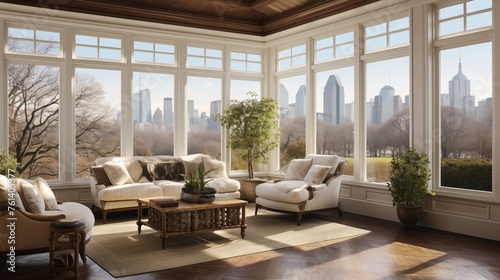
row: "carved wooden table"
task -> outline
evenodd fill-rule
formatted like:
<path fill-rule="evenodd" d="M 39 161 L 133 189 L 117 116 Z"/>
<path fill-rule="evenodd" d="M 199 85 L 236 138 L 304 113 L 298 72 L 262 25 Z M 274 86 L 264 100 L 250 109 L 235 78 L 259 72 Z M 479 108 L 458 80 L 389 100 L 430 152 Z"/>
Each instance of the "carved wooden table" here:
<path fill-rule="evenodd" d="M 194 233 L 204 231 L 212 231 L 231 228 L 241 228 L 241 236 L 244 238 L 247 226 L 245 222 L 245 209 L 247 201 L 236 199 L 217 200 L 211 203 L 204 203 L 198 204 L 179 201 L 178 207 L 161 207 L 149 201 L 150 198 L 146 198 L 137 200 L 138 204 L 137 221 L 139 235 L 141 232 L 141 226 L 145 225 L 159 232 L 162 242 L 162 248 L 165 248 L 168 236 Z M 148 219 L 143 221 L 142 212 L 143 207 L 147 207 L 148 211 Z"/>

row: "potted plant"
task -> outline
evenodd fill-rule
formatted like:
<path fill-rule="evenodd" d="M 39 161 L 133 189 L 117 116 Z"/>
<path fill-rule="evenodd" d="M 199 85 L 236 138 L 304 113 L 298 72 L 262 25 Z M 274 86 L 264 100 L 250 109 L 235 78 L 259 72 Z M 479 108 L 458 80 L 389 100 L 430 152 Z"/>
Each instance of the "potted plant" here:
<path fill-rule="evenodd" d="M 215 201 L 215 195 L 217 191 L 213 188 L 205 186 L 212 180 L 205 180 L 205 176 L 213 170 L 205 171 L 202 163 L 198 163 L 197 170 L 196 174 L 181 174 L 183 177 L 185 182 L 181 192 L 181 200 L 188 202 L 195 203 L 209 203 Z"/>
<path fill-rule="evenodd" d="M 243 159 L 247 161 L 248 179 L 243 181 L 243 190 L 247 199 L 252 202 L 255 200 L 255 185 L 263 181 L 254 177 L 254 163 L 268 163 L 268 153 L 279 146 L 279 138 L 280 132 L 278 123 L 279 119 L 279 108 L 278 104 L 274 99 L 266 97 L 259 100 L 256 93 L 251 91 L 246 94 L 250 97 L 244 101 L 231 100 L 230 104 L 221 114 L 215 117 L 221 121 L 221 124 L 229 130 L 229 135 L 227 145 L 231 149 L 236 150 L 240 153 Z"/>
<path fill-rule="evenodd" d="M 403 225 L 408 226 L 414 226 L 418 223 L 419 217 L 427 195 L 435 195 L 428 189 L 428 184 L 431 174 L 429 167 L 429 160 L 426 154 L 418 152 L 413 147 L 406 152 L 396 157 L 394 155 L 390 163 L 391 167 L 390 176 L 388 186 L 390 192 L 393 198 L 393 206 L 397 206 L 397 212 L 398 218 Z"/>
<path fill-rule="evenodd" d="M 3 150 L 1 151 L 0 152 L 0 174 L 6 176 L 6 177 L 11 176 L 16 176 L 18 175 L 17 168 L 17 162 L 14 156 L 10 155 Z"/>

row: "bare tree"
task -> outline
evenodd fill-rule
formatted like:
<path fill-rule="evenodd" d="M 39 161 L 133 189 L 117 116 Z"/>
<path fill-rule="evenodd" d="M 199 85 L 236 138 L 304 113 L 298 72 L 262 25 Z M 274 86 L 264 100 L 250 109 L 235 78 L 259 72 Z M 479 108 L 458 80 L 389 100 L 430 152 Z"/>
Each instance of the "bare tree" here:
<path fill-rule="evenodd" d="M 470 124 L 470 120 L 464 111 L 454 107 L 444 106 L 441 109 L 441 156 L 445 158 L 448 157 L 459 157 L 463 150 L 465 141 L 467 137 L 467 129 Z"/>
<path fill-rule="evenodd" d="M 395 114 L 387 121 L 383 124 L 378 132 L 379 136 L 385 147 L 390 147 L 393 154 L 399 154 L 403 151 L 409 150 L 409 125 L 410 127 L 409 111 L 408 109 L 404 109 Z"/>

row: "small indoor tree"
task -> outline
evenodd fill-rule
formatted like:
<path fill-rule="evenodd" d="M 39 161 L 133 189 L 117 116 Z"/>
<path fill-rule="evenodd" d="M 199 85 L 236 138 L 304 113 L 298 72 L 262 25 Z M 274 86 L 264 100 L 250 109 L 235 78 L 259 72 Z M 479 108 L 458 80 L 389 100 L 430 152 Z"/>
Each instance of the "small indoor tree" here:
<path fill-rule="evenodd" d="M 249 179 L 254 179 L 254 163 L 267 163 L 269 159 L 268 154 L 270 151 L 278 147 L 280 131 L 278 123 L 279 119 L 279 108 L 278 104 L 274 99 L 266 97 L 259 100 L 256 92 L 247 92 L 249 98 L 243 101 L 231 100 L 230 105 L 221 114 L 217 116 L 223 126 L 229 129 L 229 134 L 227 146 L 233 149 L 239 149 L 244 160 L 247 160 L 248 175 Z"/>

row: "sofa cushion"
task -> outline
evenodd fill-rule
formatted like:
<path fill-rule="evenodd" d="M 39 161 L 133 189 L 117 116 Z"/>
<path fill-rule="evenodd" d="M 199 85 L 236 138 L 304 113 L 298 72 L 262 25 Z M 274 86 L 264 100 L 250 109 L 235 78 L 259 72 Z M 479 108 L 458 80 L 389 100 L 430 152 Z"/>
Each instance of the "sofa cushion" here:
<path fill-rule="evenodd" d="M 98 200 L 109 201 L 128 200 L 132 199 L 135 200 L 140 198 L 149 197 L 159 196 L 163 196 L 162 189 L 152 183 L 132 183 L 128 184 L 115 186 L 109 186 L 102 189 L 97 193 Z"/>
<path fill-rule="evenodd" d="M 58 206 L 57 201 L 55 195 L 50 187 L 44 178 L 38 177 L 34 184 L 37 187 L 41 194 L 43 198 L 45 205 L 45 210 L 58 210 Z"/>
<path fill-rule="evenodd" d="M 288 167 L 287 172 L 285 176 L 285 180 L 303 180 L 312 164 L 312 159 L 293 159 L 290 163 Z"/>
<path fill-rule="evenodd" d="M 45 208 L 45 203 L 42 195 L 39 191 L 38 188 L 28 181 L 23 179 L 15 179 L 16 184 L 16 188 L 21 190 L 20 193 L 21 198 L 26 211 L 36 214 L 44 214 Z"/>
<path fill-rule="evenodd" d="M 257 185 L 256 190 L 256 195 L 270 200 L 291 203 L 300 203 L 305 201 L 309 199 L 309 193 L 307 189 L 309 185 L 307 182 L 299 180 L 284 180 L 276 183 L 268 182 Z"/>
<path fill-rule="evenodd" d="M 184 173 L 185 175 L 196 174 L 198 171 L 198 164 L 200 164 L 200 162 L 198 162 L 187 160 L 183 160 L 184 169 Z"/>
<path fill-rule="evenodd" d="M 121 185 L 130 183 L 134 183 L 123 163 L 119 162 L 113 163 L 115 162 L 110 162 L 105 164 L 104 163 L 103 167 L 110 181 L 113 185 Z"/>
<path fill-rule="evenodd" d="M 139 161 L 142 167 L 142 173 L 150 182 L 154 180 L 162 180 L 183 181 L 183 178 L 181 174 L 185 174 L 184 166 L 183 162 L 179 161 L 161 162 L 147 162 Z"/>
<path fill-rule="evenodd" d="M 226 171 L 226 167 L 224 162 L 214 159 L 206 157 L 203 157 L 202 160 L 204 167 L 205 172 L 210 171 L 205 177 L 208 178 L 228 178 Z"/>
<path fill-rule="evenodd" d="M 107 186 L 112 185 L 111 181 L 110 181 L 108 176 L 106 172 L 103 167 L 104 166 L 93 166 L 91 169 L 96 179 L 98 185 L 103 185 Z"/>
<path fill-rule="evenodd" d="M 219 193 L 226 193 L 239 191 L 240 187 L 240 183 L 238 180 L 226 178 L 212 178 L 207 184 L 208 187 L 211 187 L 218 191 L 216 192 Z"/>
<path fill-rule="evenodd" d="M 332 166 L 317 165 L 315 164 L 316 165 L 312 165 L 303 180 L 311 184 L 321 184 L 327 176 L 332 169 Z"/>

